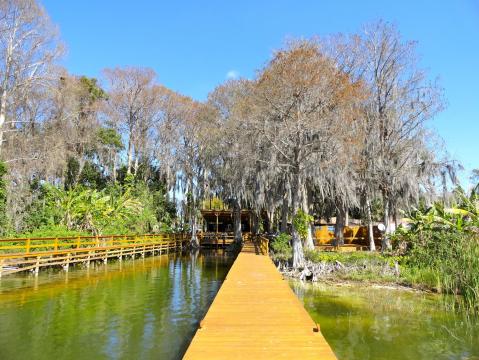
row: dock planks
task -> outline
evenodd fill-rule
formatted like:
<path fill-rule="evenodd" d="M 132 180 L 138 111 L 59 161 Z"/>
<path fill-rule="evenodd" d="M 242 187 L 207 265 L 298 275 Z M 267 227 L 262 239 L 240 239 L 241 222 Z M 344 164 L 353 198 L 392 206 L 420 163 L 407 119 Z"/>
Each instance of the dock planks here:
<path fill-rule="evenodd" d="M 280 358 L 291 359 L 337 359 L 317 326 L 276 268 L 268 256 L 259 255 L 254 245 L 247 242 L 235 261 L 218 293 L 195 335 L 183 359 L 276 359 Z"/>

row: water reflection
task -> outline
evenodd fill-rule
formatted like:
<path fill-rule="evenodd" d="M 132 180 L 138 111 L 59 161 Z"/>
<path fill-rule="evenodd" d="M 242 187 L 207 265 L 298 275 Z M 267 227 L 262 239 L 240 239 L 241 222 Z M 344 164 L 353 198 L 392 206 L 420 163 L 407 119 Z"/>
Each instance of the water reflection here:
<path fill-rule="evenodd" d="M 29 275 L 3 277 L 0 281 L 0 359 L 172 359 L 181 358 L 200 321 L 218 290 L 232 262 L 231 258 L 221 254 L 207 253 L 206 254 L 170 255 L 99 265 L 95 268 L 74 270 L 69 272 L 41 272 L 39 278 Z"/>
<path fill-rule="evenodd" d="M 291 286 L 315 321 L 320 324 L 321 330 L 340 360 L 409 359 L 479 359 L 479 322 L 477 318 L 468 317 L 464 314 L 445 310 L 443 301 L 440 296 L 399 290 L 362 287 L 346 287 L 305 284 L 293 281 Z"/>

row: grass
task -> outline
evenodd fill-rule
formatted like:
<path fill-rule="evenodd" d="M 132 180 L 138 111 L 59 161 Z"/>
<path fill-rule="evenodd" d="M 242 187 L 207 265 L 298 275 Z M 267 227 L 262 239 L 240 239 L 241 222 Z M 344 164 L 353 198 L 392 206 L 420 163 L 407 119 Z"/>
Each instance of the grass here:
<path fill-rule="evenodd" d="M 443 290 L 439 278 L 439 274 L 435 271 L 429 268 L 421 268 L 409 265 L 407 257 L 395 256 L 373 252 L 362 252 L 362 251 L 346 253 L 338 252 L 326 252 L 314 250 L 306 252 L 306 258 L 314 263 L 341 264 L 342 268 L 329 274 L 327 280 L 336 280 L 396 285 L 405 286 L 417 289 L 439 292 Z"/>
<path fill-rule="evenodd" d="M 389 256 L 385 256 L 379 253 L 371 252 L 364 252 L 360 251 L 354 252 L 348 252 L 344 253 L 340 252 L 327 252 L 312 250 L 305 253 L 306 258 L 314 262 L 323 262 L 330 263 L 339 262 L 345 265 L 357 265 L 370 264 L 372 263 L 380 265 L 389 264 L 393 261 L 393 258 Z"/>

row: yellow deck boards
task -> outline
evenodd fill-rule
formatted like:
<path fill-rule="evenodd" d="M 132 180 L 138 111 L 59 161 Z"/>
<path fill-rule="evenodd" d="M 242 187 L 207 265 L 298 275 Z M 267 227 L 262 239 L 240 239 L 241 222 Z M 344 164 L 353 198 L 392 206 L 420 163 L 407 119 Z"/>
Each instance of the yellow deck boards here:
<path fill-rule="evenodd" d="M 280 358 L 291 359 L 337 359 L 321 332 L 314 332 L 317 326 L 276 268 L 268 256 L 258 255 L 252 243 L 246 243 L 242 251 L 238 256 L 194 337 L 183 359 L 276 359 Z"/>

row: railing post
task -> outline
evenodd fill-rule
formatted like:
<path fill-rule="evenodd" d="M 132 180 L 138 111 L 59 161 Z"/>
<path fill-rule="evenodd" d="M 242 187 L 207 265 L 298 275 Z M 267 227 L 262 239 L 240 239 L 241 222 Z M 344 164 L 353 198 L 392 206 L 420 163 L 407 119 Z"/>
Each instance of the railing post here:
<path fill-rule="evenodd" d="M 55 252 L 58 251 L 58 237 L 56 237 L 54 243 L 54 250 Z"/>
<path fill-rule="evenodd" d="M 77 237 L 76 248 L 79 249 L 80 247 L 80 243 L 81 239 L 80 241 L 80 236 Z"/>
<path fill-rule="evenodd" d="M 30 252 L 31 243 L 31 239 L 29 238 L 28 237 L 26 244 L 26 254 L 29 254 Z"/>
<path fill-rule="evenodd" d="M 99 247 L 99 239 L 98 235 L 95 235 L 95 239 L 96 247 Z"/>

